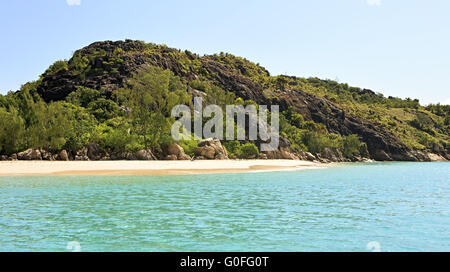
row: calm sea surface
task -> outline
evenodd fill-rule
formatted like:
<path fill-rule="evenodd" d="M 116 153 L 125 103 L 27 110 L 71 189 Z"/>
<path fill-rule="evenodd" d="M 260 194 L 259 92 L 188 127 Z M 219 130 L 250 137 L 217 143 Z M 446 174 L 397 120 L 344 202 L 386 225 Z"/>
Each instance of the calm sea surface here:
<path fill-rule="evenodd" d="M 438 163 L 388 163 L 350 164 L 322 169 L 291 172 L 149 177 L 0 177 L 0 251 L 68 251 L 72 249 L 84 251 L 367 251 L 367 246 L 384 251 L 450 251 L 450 162 Z"/>

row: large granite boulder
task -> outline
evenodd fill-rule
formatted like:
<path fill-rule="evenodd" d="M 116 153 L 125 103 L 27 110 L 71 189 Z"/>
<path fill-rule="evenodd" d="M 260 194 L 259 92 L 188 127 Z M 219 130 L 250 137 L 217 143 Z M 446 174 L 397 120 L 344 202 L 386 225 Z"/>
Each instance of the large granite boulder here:
<path fill-rule="evenodd" d="M 152 152 L 148 149 L 143 149 L 145 150 L 141 150 L 137 151 L 135 155 L 138 160 L 156 160 L 156 158 Z"/>
<path fill-rule="evenodd" d="M 91 144 L 88 144 L 86 148 L 87 148 L 87 157 L 91 160 L 99 160 L 103 155 L 103 153 L 98 144 L 94 143 L 89 143 Z"/>
<path fill-rule="evenodd" d="M 301 151 L 297 153 L 299 157 L 301 160 L 312 161 L 316 161 L 317 159 L 312 153 L 304 151 Z"/>
<path fill-rule="evenodd" d="M 176 143 L 173 143 L 167 147 L 167 154 L 166 159 L 169 160 L 191 160 L 191 158 L 189 155 L 185 154 L 183 147 L 182 147 Z"/>
<path fill-rule="evenodd" d="M 203 157 L 210 160 L 215 159 L 220 160 L 224 160 L 228 159 L 228 154 L 225 147 L 221 144 L 220 140 L 216 139 L 209 138 L 209 139 L 202 140 L 198 142 L 198 147 L 195 151 L 195 155 L 199 157 Z"/>
<path fill-rule="evenodd" d="M 57 158 L 57 160 L 62 161 L 69 161 L 69 156 L 66 150 L 61 150 L 58 155 Z"/>

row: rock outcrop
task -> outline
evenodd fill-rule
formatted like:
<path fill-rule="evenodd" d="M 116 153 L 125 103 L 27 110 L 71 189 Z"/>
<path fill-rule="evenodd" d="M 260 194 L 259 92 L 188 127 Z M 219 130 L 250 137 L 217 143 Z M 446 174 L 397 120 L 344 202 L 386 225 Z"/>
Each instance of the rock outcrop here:
<path fill-rule="evenodd" d="M 337 149 L 335 149 L 325 148 L 323 152 L 320 153 L 320 157 L 332 162 L 343 162 L 347 161 L 344 157 L 342 153 Z"/>
<path fill-rule="evenodd" d="M 316 161 L 317 159 L 314 155 L 309 152 L 301 151 L 297 153 L 298 157 L 302 160 L 312 161 Z"/>
<path fill-rule="evenodd" d="M 42 158 L 41 153 L 39 149 L 28 149 L 24 151 L 17 154 L 18 160 L 42 160 Z"/>
<path fill-rule="evenodd" d="M 167 147 L 167 153 L 166 160 L 191 160 L 191 158 L 189 155 L 185 154 L 184 150 L 181 146 L 176 143 L 173 143 Z"/>
<path fill-rule="evenodd" d="M 147 160 L 145 161 L 152 160 L 157 160 L 157 159 L 151 151 L 152 150 L 146 149 L 142 150 L 137 151 L 135 155 L 138 160 Z"/>
<path fill-rule="evenodd" d="M 207 139 L 199 141 L 198 146 L 198 147 L 195 151 L 196 157 L 197 155 L 196 159 L 199 159 L 204 158 L 210 160 L 216 159 L 217 160 L 224 160 L 229 159 L 228 154 L 225 147 L 221 144 L 220 140 L 216 139 L 210 139 Z"/>

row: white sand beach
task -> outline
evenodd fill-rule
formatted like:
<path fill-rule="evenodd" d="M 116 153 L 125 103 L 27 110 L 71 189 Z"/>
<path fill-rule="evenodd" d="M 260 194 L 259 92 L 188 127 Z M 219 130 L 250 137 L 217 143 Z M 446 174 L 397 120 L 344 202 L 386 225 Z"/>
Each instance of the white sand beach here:
<path fill-rule="evenodd" d="M 204 160 L 200 161 L 66 161 L 4 161 L 0 162 L 0 176 L 44 175 L 148 175 L 178 175 L 201 174 L 226 173 L 256 172 L 269 171 L 292 171 L 323 167 L 325 167 L 321 164 L 307 161 L 289 160 Z"/>

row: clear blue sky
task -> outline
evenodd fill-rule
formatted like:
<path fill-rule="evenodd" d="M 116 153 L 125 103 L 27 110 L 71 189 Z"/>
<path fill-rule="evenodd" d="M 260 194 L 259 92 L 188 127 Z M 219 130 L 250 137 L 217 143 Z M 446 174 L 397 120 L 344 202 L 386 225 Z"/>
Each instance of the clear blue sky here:
<path fill-rule="evenodd" d="M 284 74 L 306 77 L 313 76 L 338 80 L 354 86 L 369 88 L 392 96 L 419 98 L 422 103 L 438 102 L 450 104 L 450 0 L 349 0 L 267 1 L 263 0 L 187 1 L 109 0 L 3 0 L 0 4 L 0 93 L 18 89 L 25 82 L 36 79 L 54 60 L 70 58 L 74 51 L 95 41 L 106 40 L 136 39 L 156 43 L 164 43 L 171 47 L 190 50 L 200 54 L 209 54 L 223 51 L 245 57 L 266 67 L 273 75 Z"/>

